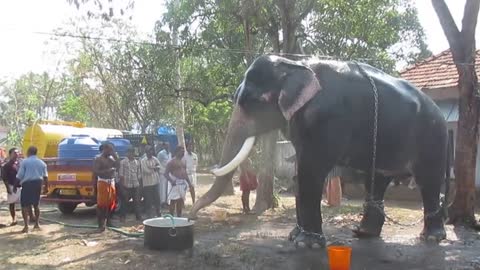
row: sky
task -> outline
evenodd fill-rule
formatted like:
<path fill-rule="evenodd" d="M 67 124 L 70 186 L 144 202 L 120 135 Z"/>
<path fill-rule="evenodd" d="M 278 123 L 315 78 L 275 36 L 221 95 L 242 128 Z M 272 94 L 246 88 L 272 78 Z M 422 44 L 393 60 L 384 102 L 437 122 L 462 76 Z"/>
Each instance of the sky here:
<path fill-rule="evenodd" d="M 40 72 L 45 71 L 54 72 L 57 67 L 57 63 L 65 59 L 65 55 L 61 53 L 51 53 L 51 48 L 50 36 L 38 34 L 34 32 L 51 32 L 65 24 L 70 19 L 79 16 L 79 11 L 73 6 L 68 4 L 66 0 L 17 0 L 13 1 L 3 1 L 0 5 L 0 36 L 3 40 L 0 44 L 0 79 L 15 77 L 29 71 Z M 431 0 L 412 0 L 418 8 L 420 22 L 426 32 L 429 49 L 435 54 L 441 52 L 449 47 L 440 24 L 431 4 Z M 155 21 L 159 19 L 164 10 L 162 0 L 135 0 L 135 6 L 132 12 L 132 22 L 139 32 L 146 35 L 152 33 Z M 445 0 L 458 26 L 461 22 L 465 0 Z M 477 27 L 476 35 L 477 47 L 479 49 L 480 32 Z M 118 0 L 115 2 L 121 2 L 127 0 Z"/>

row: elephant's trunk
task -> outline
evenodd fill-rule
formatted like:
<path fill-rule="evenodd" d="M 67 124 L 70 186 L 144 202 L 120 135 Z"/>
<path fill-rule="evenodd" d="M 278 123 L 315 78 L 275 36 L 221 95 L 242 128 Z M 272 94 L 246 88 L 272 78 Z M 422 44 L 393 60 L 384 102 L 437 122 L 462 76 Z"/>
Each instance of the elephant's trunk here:
<path fill-rule="evenodd" d="M 190 213 L 190 218 L 195 218 L 198 211 L 212 203 L 220 197 L 229 182 L 231 181 L 236 168 L 248 155 L 248 153 L 253 146 L 254 138 L 250 138 L 254 133 L 254 124 L 253 120 L 246 116 L 242 108 L 238 106 L 236 106 L 233 111 L 225 141 L 223 147 L 220 165 L 223 167 L 212 172 L 217 175 L 214 183 L 210 189 L 199 199 L 194 204 Z"/>

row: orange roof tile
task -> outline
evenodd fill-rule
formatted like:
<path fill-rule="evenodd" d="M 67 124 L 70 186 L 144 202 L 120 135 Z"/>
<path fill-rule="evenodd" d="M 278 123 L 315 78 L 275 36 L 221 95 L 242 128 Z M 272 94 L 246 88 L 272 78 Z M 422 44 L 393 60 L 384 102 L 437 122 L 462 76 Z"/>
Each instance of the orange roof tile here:
<path fill-rule="evenodd" d="M 457 70 L 453 61 L 453 58 L 450 50 L 446 50 L 436 55 L 428 58 L 407 68 L 400 73 L 400 77 L 407 80 L 412 83 L 417 87 L 421 89 L 430 89 L 454 87 L 458 85 L 458 75 Z M 476 68 L 477 74 L 480 74 L 480 50 L 476 50 Z"/>

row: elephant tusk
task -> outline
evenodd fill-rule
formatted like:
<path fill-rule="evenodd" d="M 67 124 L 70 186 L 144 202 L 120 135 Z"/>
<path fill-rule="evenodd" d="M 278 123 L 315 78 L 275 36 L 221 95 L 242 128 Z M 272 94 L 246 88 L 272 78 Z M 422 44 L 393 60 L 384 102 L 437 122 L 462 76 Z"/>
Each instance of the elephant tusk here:
<path fill-rule="evenodd" d="M 253 147 L 255 142 L 255 136 L 253 136 L 246 139 L 237 155 L 227 164 L 220 168 L 212 170 L 211 172 L 217 177 L 226 175 L 235 169 L 247 158 L 249 153 Z"/>

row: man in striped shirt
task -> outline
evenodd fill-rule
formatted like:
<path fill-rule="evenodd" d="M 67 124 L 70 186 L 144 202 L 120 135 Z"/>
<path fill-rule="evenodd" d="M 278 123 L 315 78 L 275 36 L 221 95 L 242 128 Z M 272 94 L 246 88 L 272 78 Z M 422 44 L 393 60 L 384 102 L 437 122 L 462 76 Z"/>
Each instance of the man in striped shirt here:
<path fill-rule="evenodd" d="M 141 174 L 142 178 L 143 190 L 145 201 L 146 212 L 149 217 L 152 217 L 151 212 L 152 206 L 156 211 L 156 216 L 161 216 L 160 209 L 160 198 L 158 189 L 159 181 L 159 173 L 161 165 L 159 161 L 154 155 L 154 150 L 151 146 L 147 146 L 146 151 L 146 156 L 141 161 Z"/>
<path fill-rule="evenodd" d="M 120 219 L 124 223 L 127 210 L 127 202 L 132 198 L 134 206 L 137 222 L 141 220 L 139 200 L 140 202 L 139 176 L 140 178 L 140 162 L 134 158 L 134 149 L 130 148 L 127 153 L 127 157 L 123 159 L 120 163 L 119 175 L 122 192 L 121 193 L 123 198 L 122 199 L 123 204 L 121 208 Z"/>

